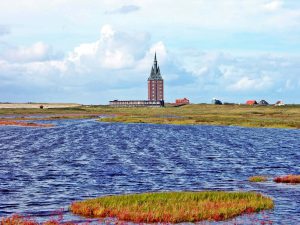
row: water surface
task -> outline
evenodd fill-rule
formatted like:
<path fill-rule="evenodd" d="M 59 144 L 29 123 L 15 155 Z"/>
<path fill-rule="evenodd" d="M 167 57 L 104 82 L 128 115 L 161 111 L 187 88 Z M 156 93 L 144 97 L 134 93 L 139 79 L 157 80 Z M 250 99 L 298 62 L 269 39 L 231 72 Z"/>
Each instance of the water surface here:
<path fill-rule="evenodd" d="M 300 130 L 268 129 L 214 126 L 189 126 L 167 125 L 99 123 L 93 120 L 58 120 L 40 122 L 57 124 L 52 128 L 0 127 L 0 217 L 18 213 L 33 215 L 42 220 L 54 214 L 58 210 L 64 207 L 64 217 L 69 220 L 80 220 L 65 210 L 72 201 L 104 195 L 157 191 L 208 190 L 234 190 L 257 191 L 272 197 L 276 206 L 274 210 L 256 216 L 257 219 L 264 217 L 276 224 L 300 224 L 300 186 L 296 185 L 277 184 L 270 181 L 262 183 L 251 183 L 247 181 L 248 177 L 254 175 L 266 175 L 270 176 L 290 174 L 300 174 Z M 242 216 L 239 221 L 245 221 Z"/>

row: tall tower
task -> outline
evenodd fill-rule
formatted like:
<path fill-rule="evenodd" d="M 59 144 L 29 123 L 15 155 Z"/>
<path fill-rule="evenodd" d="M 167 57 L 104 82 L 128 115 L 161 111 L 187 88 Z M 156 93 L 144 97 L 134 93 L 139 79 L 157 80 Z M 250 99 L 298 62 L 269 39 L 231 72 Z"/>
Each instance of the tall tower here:
<path fill-rule="evenodd" d="M 159 66 L 158 66 L 156 57 L 156 53 L 155 53 L 153 66 L 152 66 L 150 75 L 148 79 L 148 100 L 153 101 L 159 101 L 164 100 L 164 85 L 163 80 L 161 75 Z"/>

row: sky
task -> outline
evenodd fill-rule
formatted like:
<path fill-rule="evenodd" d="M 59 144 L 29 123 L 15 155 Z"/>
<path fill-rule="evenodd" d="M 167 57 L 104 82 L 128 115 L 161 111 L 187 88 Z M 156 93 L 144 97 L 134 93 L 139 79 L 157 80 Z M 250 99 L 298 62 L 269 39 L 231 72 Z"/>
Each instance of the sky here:
<path fill-rule="evenodd" d="M 300 1 L 296 0 L 124 0 L 53 0 L 49 1 L 31 0 L 0 0 L 0 102 L 61 102 L 91 104 L 107 104 L 111 100 L 140 100 L 147 99 L 147 80 L 150 74 L 155 51 L 165 84 L 165 102 L 174 102 L 176 98 L 189 98 L 192 103 L 209 103 L 213 97 L 226 102 L 244 103 L 248 99 L 259 100 L 263 99 L 271 103 L 281 100 L 287 103 L 300 103 Z"/>

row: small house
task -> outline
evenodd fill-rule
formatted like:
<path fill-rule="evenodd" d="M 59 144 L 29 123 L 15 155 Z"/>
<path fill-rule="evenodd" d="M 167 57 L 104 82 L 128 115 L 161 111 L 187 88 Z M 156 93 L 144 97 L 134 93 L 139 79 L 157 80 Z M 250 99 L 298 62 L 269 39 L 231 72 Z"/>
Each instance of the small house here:
<path fill-rule="evenodd" d="M 189 102 L 190 104 L 189 99 L 185 98 L 181 99 L 176 99 L 176 102 L 174 103 L 179 104 L 189 104 Z"/>
<path fill-rule="evenodd" d="M 250 105 L 254 105 L 258 104 L 256 100 L 249 100 L 245 102 L 247 103 L 245 104 Z"/>
<path fill-rule="evenodd" d="M 284 106 L 285 104 L 284 105 L 283 101 L 277 101 L 275 104 L 275 106 Z"/>
<path fill-rule="evenodd" d="M 212 99 L 212 104 L 218 105 L 222 105 L 222 101 L 215 98 Z"/>
<path fill-rule="evenodd" d="M 263 100 L 262 99 L 259 103 L 259 105 L 269 105 L 269 103 L 267 101 Z"/>

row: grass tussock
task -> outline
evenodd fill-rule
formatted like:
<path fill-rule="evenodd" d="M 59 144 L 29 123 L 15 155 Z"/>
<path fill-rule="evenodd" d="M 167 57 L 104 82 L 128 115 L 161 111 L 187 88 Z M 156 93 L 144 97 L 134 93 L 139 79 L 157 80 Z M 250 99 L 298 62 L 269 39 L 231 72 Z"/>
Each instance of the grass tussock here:
<path fill-rule="evenodd" d="M 250 176 L 248 180 L 251 182 L 264 182 L 268 180 L 269 179 L 265 176 L 251 176 L 251 178 Z"/>
<path fill-rule="evenodd" d="M 274 178 L 274 182 L 279 183 L 287 183 L 296 184 L 300 184 L 300 175 L 286 175 L 288 176 L 283 176 Z"/>
<path fill-rule="evenodd" d="M 152 193 L 137 194 L 114 196 L 107 196 L 73 203 L 69 209 L 75 214 L 87 217 L 95 217 L 99 218 L 114 217 L 122 221 L 129 221 L 139 223 L 169 223 L 192 222 L 207 220 L 221 221 L 235 217 L 242 214 L 258 212 L 262 210 L 271 209 L 274 207 L 273 201 L 269 197 L 265 197 L 258 193 L 252 192 L 229 192 L 214 191 L 210 192 L 174 192 Z"/>

